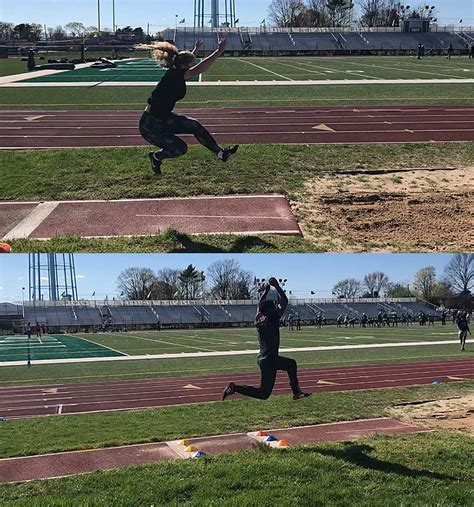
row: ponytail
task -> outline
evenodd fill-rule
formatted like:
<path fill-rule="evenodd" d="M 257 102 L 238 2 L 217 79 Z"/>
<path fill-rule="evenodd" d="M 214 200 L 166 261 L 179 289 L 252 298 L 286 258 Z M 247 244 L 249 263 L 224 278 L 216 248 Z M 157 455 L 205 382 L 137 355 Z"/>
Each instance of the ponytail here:
<path fill-rule="evenodd" d="M 147 49 L 151 50 L 153 57 L 158 61 L 162 63 L 160 64 L 164 67 L 170 68 L 174 66 L 174 61 L 179 52 L 176 46 L 168 42 L 158 42 L 154 44 L 140 44 L 134 47 L 138 49 Z"/>

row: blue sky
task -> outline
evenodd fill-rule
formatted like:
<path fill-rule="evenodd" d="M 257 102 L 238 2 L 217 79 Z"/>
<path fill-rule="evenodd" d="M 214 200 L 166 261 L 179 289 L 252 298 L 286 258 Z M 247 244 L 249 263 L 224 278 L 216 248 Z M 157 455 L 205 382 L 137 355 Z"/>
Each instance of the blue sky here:
<path fill-rule="evenodd" d="M 239 262 L 242 268 L 251 271 L 259 278 L 267 278 L 272 275 L 288 279 L 287 289 L 292 291 L 295 297 L 309 297 L 311 289 L 316 292 L 316 297 L 331 297 L 332 286 L 340 280 L 349 277 L 362 278 L 365 273 L 376 271 L 384 271 L 392 281 L 411 282 L 415 273 L 421 268 L 430 265 L 435 267 L 439 276 L 443 274 L 444 267 L 453 256 L 448 254 L 274 254 L 82 254 L 76 254 L 75 259 L 79 298 L 91 298 L 92 292 L 96 292 L 95 299 L 117 296 L 116 279 L 120 272 L 128 267 L 148 267 L 156 271 L 165 267 L 184 269 L 189 263 L 205 271 L 212 262 L 227 258 L 234 258 Z M 0 255 L 0 301 L 21 301 L 22 295 L 21 287 L 28 287 L 28 256 L 20 254 Z"/>
<path fill-rule="evenodd" d="M 79 21 L 87 25 L 97 25 L 97 0 L 24 0 L 17 2 L 6 0 L 0 0 L 0 17 L 2 21 L 9 21 L 14 23 L 25 22 L 35 22 L 49 26 L 63 25 L 71 21 Z M 176 13 L 180 18 L 186 18 L 186 24 L 192 27 L 193 5 L 193 0 L 175 0 L 171 2 L 166 2 L 162 0 L 116 0 L 116 19 L 117 25 L 145 26 L 150 23 L 154 32 L 166 27 L 174 26 Z M 457 24 L 462 17 L 464 25 L 474 25 L 474 0 L 439 0 L 433 3 L 438 9 L 438 18 L 441 24 Z M 236 10 L 242 26 L 258 26 L 262 20 L 267 17 L 270 0 L 236 0 Z M 101 24 L 103 28 L 112 26 L 112 0 L 101 0 Z M 424 2 L 419 1 L 406 3 L 416 6 Z"/>

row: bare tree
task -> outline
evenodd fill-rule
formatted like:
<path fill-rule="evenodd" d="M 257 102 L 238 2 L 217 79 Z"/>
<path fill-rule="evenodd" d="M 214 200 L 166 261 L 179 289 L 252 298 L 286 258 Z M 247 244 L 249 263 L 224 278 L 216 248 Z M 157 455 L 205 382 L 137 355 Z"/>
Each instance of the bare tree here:
<path fill-rule="evenodd" d="M 413 286 L 415 290 L 420 297 L 425 300 L 430 300 L 433 296 L 434 290 L 437 284 L 436 277 L 436 271 L 433 266 L 429 266 L 419 270 L 415 275 L 414 279 Z"/>
<path fill-rule="evenodd" d="M 0 20 L 0 39 L 4 39 L 5 40 L 10 39 L 13 37 L 14 33 L 14 25 L 13 23 L 5 22 L 1 22 Z"/>
<path fill-rule="evenodd" d="M 138 300 L 161 299 L 161 290 L 162 288 L 153 271 L 148 268 L 141 268 L 133 267 L 127 269 L 120 273 L 117 282 L 118 291 L 122 292 L 125 298 L 131 300 Z"/>
<path fill-rule="evenodd" d="M 164 291 L 165 293 L 163 299 L 169 300 L 173 300 L 178 298 L 180 289 L 180 279 L 179 279 L 181 272 L 179 269 L 164 268 L 159 270 L 157 274 L 157 279 L 163 283 Z"/>
<path fill-rule="evenodd" d="M 307 10 L 303 0 L 272 0 L 272 1 L 268 9 L 268 17 L 277 27 L 297 27 L 307 25 L 307 16 L 306 18 Z"/>
<path fill-rule="evenodd" d="M 371 297 L 379 297 L 382 290 L 386 288 L 389 282 L 389 278 L 385 273 L 381 272 L 373 272 L 365 275 L 363 281 L 363 285 L 367 290 Z"/>
<path fill-rule="evenodd" d="M 234 258 L 217 261 L 210 265 L 207 271 L 207 278 L 210 284 L 210 292 L 212 296 L 221 299 L 245 299 L 251 297 L 254 276 L 252 273 L 242 270 L 238 262 Z"/>
<path fill-rule="evenodd" d="M 456 254 L 448 264 L 446 267 L 444 272 L 446 281 L 452 286 L 453 290 L 459 294 L 465 295 L 469 295 L 474 285 L 474 254 Z"/>
<path fill-rule="evenodd" d="M 353 278 L 349 278 L 341 281 L 336 284 L 333 288 L 333 292 L 337 297 L 346 298 L 353 298 L 360 294 L 361 288 L 361 282 Z"/>

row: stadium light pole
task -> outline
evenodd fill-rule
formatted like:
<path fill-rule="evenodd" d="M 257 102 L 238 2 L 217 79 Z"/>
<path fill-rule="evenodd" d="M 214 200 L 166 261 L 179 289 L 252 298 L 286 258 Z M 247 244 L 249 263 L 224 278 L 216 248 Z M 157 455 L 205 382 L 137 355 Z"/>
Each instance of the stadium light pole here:
<path fill-rule="evenodd" d="M 98 27 L 98 34 L 100 37 L 101 30 L 100 19 L 101 15 L 100 10 L 100 0 L 97 0 L 97 8 L 98 24 L 97 29 Z"/>
<path fill-rule="evenodd" d="M 115 0 L 112 0 L 112 10 L 113 32 L 115 36 L 116 34 L 116 17 L 115 4 Z"/>

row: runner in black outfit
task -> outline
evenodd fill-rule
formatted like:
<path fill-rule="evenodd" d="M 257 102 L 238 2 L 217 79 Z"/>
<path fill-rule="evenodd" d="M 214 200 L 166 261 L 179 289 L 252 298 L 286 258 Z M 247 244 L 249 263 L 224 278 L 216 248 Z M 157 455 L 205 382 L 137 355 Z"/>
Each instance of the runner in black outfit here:
<path fill-rule="evenodd" d="M 261 380 L 260 387 L 242 386 L 237 385 L 232 382 L 223 390 L 222 400 L 235 393 L 260 399 L 268 399 L 272 392 L 276 378 L 277 370 L 282 370 L 287 372 L 289 378 L 294 400 L 308 397 L 312 393 L 304 393 L 299 386 L 297 375 L 297 364 L 295 360 L 279 356 L 280 333 L 280 319 L 288 306 L 288 299 L 275 278 L 271 277 L 260 300 L 256 320 L 256 326 L 258 331 L 260 346 L 260 352 L 257 361 L 261 371 Z M 279 304 L 275 305 L 272 300 L 266 299 L 270 289 L 270 285 L 275 288 L 279 296 Z"/>
<path fill-rule="evenodd" d="M 177 115 L 172 112 L 177 102 L 186 96 L 186 81 L 198 76 L 210 69 L 214 63 L 224 52 L 226 45 L 226 37 L 221 37 L 218 42 L 218 49 L 199 63 L 195 65 L 195 56 L 203 44 L 199 39 L 193 51 L 179 51 L 172 43 L 160 42 L 152 46 L 141 45 L 141 47 L 151 48 L 155 58 L 162 61 L 169 69 L 158 84 L 148 101 L 148 105 L 140 120 L 139 129 L 142 137 L 151 144 L 163 148 L 159 151 L 149 153 L 153 171 L 157 174 L 161 174 L 161 164 L 164 159 L 180 157 L 186 153 L 188 148 L 185 142 L 175 134 L 193 134 L 199 142 L 220 158 L 223 162 L 227 161 L 232 154 L 236 153 L 238 146 L 224 149 L 219 146 L 211 134 L 195 119 L 181 115 Z"/>

